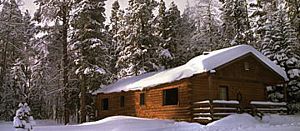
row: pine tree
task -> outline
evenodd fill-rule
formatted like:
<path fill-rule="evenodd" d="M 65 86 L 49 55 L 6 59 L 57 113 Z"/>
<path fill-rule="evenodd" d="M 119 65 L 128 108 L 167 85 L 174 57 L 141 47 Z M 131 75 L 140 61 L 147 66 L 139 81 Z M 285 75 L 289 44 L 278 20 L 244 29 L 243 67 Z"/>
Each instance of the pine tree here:
<path fill-rule="evenodd" d="M 75 31 L 73 36 L 74 44 L 74 51 L 76 51 L 76 57 L 75 61 L 77 66 L 76 74 L 79 75 L 80 89 L 80 110 L 81 116 L 80 122 L 86 122 L 86 108 L 87 103 L 86 98 L 86 93 L 91 91 L 97 88 L 101 85 L 105 85 L 107 80 L 106 75 L 108 75 L 106 69 L 108 66 L 107 62 L 109 57 L 107 46 L 108 46 L 106 36 L 107 38 L 107 32 L 105 31 L 105 27 L 104 23 L 105 21 L 104 10 L 104 5 L 105 0 L 87 0 L 78 2 L 75 7 L 77 9 L 72 20 L 72 26 Z"/>
<path fill-rule="evenodd" d="M 39 7 L 38 11 L 35 16 L 35 20 L 39 21 L 40 22 L 44 22 L 49 21 L 58 23 L 56 25 L 56 26 L 61 34 L 62 54 L 62 59 L 61 64 L 62 62 L 61 70 L 63 82 L 62 84 L 64 101 L 64 123 L 67 124 L 69 123 L 70 109 L 69 100 L 70 102 L 69 94 L 70 90 L 69 92 L 70 85 L 68 77 L 69 77 L 69 70 L 70 66 L 68 48 L 69 43 L 68 40 L 69 30 L 70 18 L 71 14 L 70 14 L 74 1 L 72 0 L 38 0 L 34 1 L 39 5 Z"/>
<path fill-rule="evenodd" d="M 0 98 L 0 118 L 8 120 L 13 113 L 14 106 L 16 106 L 18 102 L 24 99 L 24 94 L 22 91 L 23 87 L 22 86 L 22 79 L 16 79 L 17 75 L 15 71 L 20 69 L 19 63 L 22 58 L 24 46 L 23 42 L 25 41 L 24 35 L 25 37 L 24 27 L 23 16 L 19 7 L 18 3 L 14 0 L 9 1 L 4 1 L 2 9 L 0 13 L 0 48 L 0 54 L 1 58 L 0 63 L 1 63 L 0 68 L 0 91 L 1 89 Z M 14 73 L 16 74 L 11 74 Z"/>
<path fill-rule="evenodd" d="M 197 43 L 201 44 L 198 46 L 202 46 L 202 51 L 210 51 L 221 48 L 223 47 L 219 41 L 221 37 L 220 30 L 219 26 L 220 27 L 222 22 L 219 19 L 219 15 L 220 10 L 217 8 L 220 8 L 220 4 L 218 1 L 214 0 L 199 0 L 195 6 L 195 19 L 196 25 L 195 25 L 197 29 L 193 38 Z"/>
<path fill-rule="evenodd" d="M 31 17 L 28 11 L 29 10 L 27 10 L 24 15 L 23 19 L 24 23 L 24 30 L 23 32 L 24 36 L 24 40 L 23 44 L 24 44 L 22 51 L 22 56 L 20 59 L 20 68 L 24 76 L 23 81 L 24 94 L 25 94 L 27 98 L 25 99 L 29 100 L 32 96 L 33 98 L 35 94 L 32 93 L 34 92 L 30 92 L 32 89 L 32 75 L 31 75 L 33 71 L 32 70 L 32 61 L 34 50 L 32 49 L 32 45 L 31 41 L 34 36 L 35 32 L 35 26 L 31 21 Z"/>
<path fill-rule="evenodd" d="M 188 2 L 187 6 L 183 12 L 182 17 L 182 21 L 179 31 L 180 29 L 180 31 L 182 35 L 181 45 L 179 49 L 180 55 L 180 62 L 178 63 L 185 63 L 192 58 L 196 56 L 201 54 L 203 52 L 199 52 L 197 44 L 194 43 L 196 42 L 192 39 L 191 39 L 195 34 L 197 27 L 196 29 L 195 22 L 196 24 L 194 17 L 195 13 L 195 9 L 192 5 L 191 7 L 188 1 L 186 2 Z"/>
<path fill-rule="evenodd" d="M 162 39 L 167 39 L 166 33 L 167 25 L 167 21 L 168 23 L 166 16 L 166 6 L 164 0 L 162 0 L 159 2 L 158 9 L 158 14 L 156 18 L 155 17 L 156 31 L 155 33 L 157 33 L 156 35 L 160 37 L 162 37 Z"/>
<path fill-rule="evenodd" d="M 296 31 L 292 28 L 287 18 L 287 14 L 281 7 L 276 12 L 269 17 L 267 21 L 265 26 L 266 32 L 262 46 L 262 50 L 263 54 L 269 57 L 273 61 L 280 66 L 285 70 L 287 74 L 289 79 L 287 87 L 288 94 L 287 99 L 288 97 L 288 102 L 298 101 L 297 98 L 299 95 L 300 90 L 299 81 L 299 75 L 300 77 L 299 70 L 299 56 L 295 54 L 292 50 L 298 42 L 296 37 L 297 35 Z M 269 98 L 273 101 L 283 101 L 283 85 L 279 85 L 275 86 L 271 86 L 267 88 L 269 93 Z"/>
<path fill-rule="evenodd" d="M 292 25 L 289 21 L 290 20 L 285 19 L 283 31 L 284 37 L 284 43 L 289 46 L 286 49 L 286 54 L 288 59 L 285 62 L 286 71 L 289 79 L 288 85 L 288 101 L 292 103 L 295 103 L 300 101 L 300 56 L 292 49 L 296 48 L 300 41 L 297 38 L 298 33 L 297 33 L 296 29 L 294 29 Z"/>
<path fill-rule="evenodd" d="M 111 77 L 110 82 L 112 82 L 116 81 L 117 77 L 117 73 L 119 72 L 119 67 L 118 69 L 116 64 L 117 64 L 118 55 L 123 49 L 123 45 L 125 44 L 122 44 L 124 41 L 125 34 L 124 33 L 125 28 L 123 27 L 125 26 L 124 21 L 124 11 L 120 9 L 120 6 L 118 1 L 115 1 L 112 5 L 111 15 L 110 20 L 110 26 L 111 26 L 109 31 L 110 35 L 112 38 L 111 45 L 109 46 L 110 62 L 110 66 Z"/>
<path fill-rule="evenodd" d="M 293 28 L 298 32 L 297 37 L 298 41 L 300 41 L 300 32 L 299 34 L 300 30 L 300 1 L 298 0 L 285 0 L 286 5 L 285 6 L 286 9 L 288 14 L 289 20 L 291 23 L 292 28 Z M 300 55 L 300 44 L 299 44 L 294 47 L 296 48 L 293 48 L 293 50 L 299 57 Z"/>
<path fill-rule="evenodd" d="M 61 25 L 59 23 L 55 23 L 55 25 L 51 26 L 38 27 L 38 33 L 42 33 L 47 32 L 47 35 L 40 36 L 34 40 L 35 60 L 36 62 L 34 67 L 33 65 L 33 79 L 34 87 L 39 89 L 44 90 L 41 94 L 45 94 L 44 98 L 38 100 L 44 99 L 47 115 L 50 118 L 55 119 L 59 119 L 63 118 L 63 109 L 64 103 L 62 93 L 62 83 L 61 65 L 62 52 L 61 37 L 60 29 Z"/>
<path fill-rule="evenodd" d="M 248 5 L 246 0 L 224 0 L 224 2 L 222 8 L 222 17 L 221 17 L 223 21 L 223 37 L 225 38 L 224 42 L 225 46 L 227 43 L 227 46 L 241 44 L 251 44 L 251 40 L 252 40 L 251 36 L 252 32 L 249 32 L 250 26 L 248 15 L 247 5 Z"/>
<path fill-rule="evenodd" d="M 180 60 L 181 55 L 180 53 L 180 49 L 179 49 L 182 43 L 182 38 L 183 34 L 180 32 L 181 26 L 183 22 L 181 16 L 180 17 L 180 12 L 177 6 L 174 2 L 171 2 L 171 3 L 168 10 L 166 12 L 167 27 L 166 29 L 167 33 L 166 44 L 162 46 L 166 52 L 166 49 L 169 53 L 171 57 L 167 57 L 165 56 L 167 62 L 164 66 L 167 68 L 170 68 L 178 66 L 182 64 L 182 63 Z"/>
<path fill-rule="evenodd" d="M 178 66 L 180 64 L 179 59 L 179 48 L 182 37 L 181 35 L 182 35 L 179 30 L 181 28 L 182 20 L 181 15 L 180 17 L 180 12 L 174 2 L 171 2 L 169 9 L 166 10 L 165 3 L 163 0 L 161 0 L 159 4 L 159 13 L 155 19 L 156 24 L 155 27 L 156 31 L 155 35 L 159 40 L 158 50 L 159 56 L 159 62 L 161 67 L 162 65 L 162 68 L 170 68 Z"/>
<path fill-rule="evenodd" d="M 157 43 L 153 36 L 153 32 L 154 30 L 152 26 L 153 16 L 154 18 L 153 11 L 156 6 L 157 6 L 157 2 L 153 0 L 130 0 L 128 9 L 127 7 L 126 22 L 126 26 L 127 26 L 125 31 L 127 35 L 125 41 L 124 50 L 119 53 L 119 57 L 117 63 L 118 68 L 122 68 L 118 74 L 119 77 L 123 77 L 127 76 L 138 75 L 146 72 L 153 71 L 159 69 L 156 58 L 156 54 Z"/>
<path fill-rule="evenodd" d="M 279 65 L 277 58 L 276 60 L 275 57 L 275 43 L 277 43 L 277 46 L 278 46 L 282 45 L 280 43 L 282 40 L 282 34 L 279 33 L 281 33 L 279 27 L 277 27 L 276 31 L 275 28 L 276 18 L 274 18 L 274 14 L 273 16 L 269 18 L 266 22 L 265 26 L 264 26 L 266 33 L 264 36 L 264 37 L 261 49 L 262 49 L 262 53 L 273 61 L 277 64 Z M 279 101 L 284 101 L 283 90 L 283 86 L 285 85 L 279 85 L 275 86 L 267 86 L 268 96 L 270 100 L 278 102 Z M 282 49 L 279 47 L 276 48 L 278 49 Z M 278 26 L 278 23 L 277 24 Z"/>
<path fill-rule="evenodd" d="M 300 32 L 300 1 L 298 0 L 285 0 L 286 4 L 285 6 L 288 14 L 289 19 L 293 28 L 298 32 Z M 298 33 L 298 40 L 300 40 L 300 33 Z M 298 56 L 300 54 L 299 52 Z M 300 50 L 298 50 L 299 51 L 300 53 Z"/>
<path fill-rule="evenodd" d="M 55 78 L 49 77 L 48 74 L 56 72 L 51 70 L 48 65 L 49 63 L 47 59 L 48 50 L 47 50 L 45 42 L 47 41 L 41 41 L 44 40 L 39 38 L 35 38 L 31 40 L 31 50 L 33 50 L 32 56 L 30 59 L 31 79 L 31 84 L 30 88 L 31 92 L 35 92 L 30 95 L 28 102 L 30 102 L 32 106 L 31 110 L 35 115 L 36 118 L 41 119 L 48 119 L 52 110 L 50 110 L 55 104 L 50 103 L 52 104 L 47 105 L 49 101 L 56 101 L 54 100 L 58 97 L 50 97 L 48 93 L 47 95 L 48 90 L 49 90 L 53 89 L 53 85 L 58 81 L 53 82 L 55 81 L 51 80 Z M 48 70 L 49 72 L 46 71 Z"/>

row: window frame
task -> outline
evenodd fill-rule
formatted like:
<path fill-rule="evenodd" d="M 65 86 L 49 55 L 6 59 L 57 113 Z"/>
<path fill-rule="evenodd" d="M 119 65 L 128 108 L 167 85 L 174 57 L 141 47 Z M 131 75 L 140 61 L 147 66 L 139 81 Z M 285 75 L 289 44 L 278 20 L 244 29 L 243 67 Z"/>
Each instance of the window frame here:
<path fill-rule="evenodd" d="M 163 92 L 163 101 L 162 105 L 164 106 L 168 106 L 177 105 L 179 104 L 179 88 L 177 87 L 175 88 L 165 89 L 161 92 Z M 173 99 L 169 97 L 174 97 L 172 96 L 177 96 L 175 98 L 177 99 L 175 100 L 171 100 Z M 172 94 L 174 93 L 176 92 L 176 94 Z"/>
<path fill-rule="evenodd" d="M 107 98 L 103 98 L 101 101 L 101 110 L 105 111 L 109 110 L 109 99 Z M 106 104 L 105 105 L 105 103 L 106 103 Z"/>
<path fill-rule="evenodd" d="M 250 63 L 246 61 L 245 63 L 244 61 L 244 70 L 246 71 L 250 71 L 251 70 L 250 67 Z"/>
<path fill-rule="evenodd" d="M 140 93 L 140 100 L 139 105 L 141 106 L 145 106 L 146 105 L 145 102 L 145 93 Z"/>
<path fill-rule="evenodd" d="M 125 96 L 123 95 L 121 96 L 120 97 L 120 106 L 121 108 L 125 107 Z"/>

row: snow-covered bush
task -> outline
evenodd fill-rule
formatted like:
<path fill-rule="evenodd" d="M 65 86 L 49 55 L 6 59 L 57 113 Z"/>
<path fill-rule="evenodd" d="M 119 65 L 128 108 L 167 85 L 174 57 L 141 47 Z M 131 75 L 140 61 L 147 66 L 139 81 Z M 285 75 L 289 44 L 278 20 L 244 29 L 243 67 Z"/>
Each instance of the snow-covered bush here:
<path fill-rule="evenodd" d="M 14 117 L 13 126 L 17 129 L 22 129 L 27 130 L 29 131 L 33 129 L 33 125 L 35 125 L 36 124 L 31 114 L 29 113 L 31 112 L 30 108 L 27 103 L 22 104 L 21 102 L 19 105 L 19 108 L 16 112 L 16 116 Z"/>

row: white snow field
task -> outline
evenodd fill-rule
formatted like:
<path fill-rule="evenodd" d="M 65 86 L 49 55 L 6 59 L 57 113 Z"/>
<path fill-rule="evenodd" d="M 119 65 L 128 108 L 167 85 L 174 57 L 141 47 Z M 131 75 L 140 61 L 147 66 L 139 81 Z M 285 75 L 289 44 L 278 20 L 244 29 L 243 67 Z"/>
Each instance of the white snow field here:
<path fill-rule="evenodd" d="M 300 115 L 290 115 L 286 116 L 278 115 L 265 115 L 262 120 L 255 118 L 248 114 L 235 114 L 237 115 L 232 115 L 211 123 L 207 125 L 203 125 L 196 123 L 181 122 L 177 122 L 170 120 L 164 120 L 150 119 L 140 118 L 125 116 L 117 116 L 111 117 L 101 120 L 95 122 L 91 122 L 77 125 L 69 125 L 67 126 L 55 124 L 53 121 L 37 121 L 37 125 L 34 129 L 34 131 L 300 131 Z M 16 130 L 12 127 L 12 122 L 0 122 L 0 131 L 12 131 Z"/>

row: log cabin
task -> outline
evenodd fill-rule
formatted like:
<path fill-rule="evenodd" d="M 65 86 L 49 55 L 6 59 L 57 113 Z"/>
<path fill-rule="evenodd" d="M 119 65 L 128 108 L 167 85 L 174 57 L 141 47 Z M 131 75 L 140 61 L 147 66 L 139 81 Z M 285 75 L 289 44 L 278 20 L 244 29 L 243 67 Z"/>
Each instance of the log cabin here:
<path fill-rule="evenodd" d="M 239 107 L 242 109 L 250 108 L 250 101 L 267 101 L 266 86 L 284 83 L 288 79 L 284 70 L 279 67 L 265 56 L 250 46 L 246 45 L 239 45 L 233 47 L 212 51 L 196 57 L 192 59 L 185 64 L 181 66 L 166 70 L 147 73 L 122 79 L 114 83 L 98 89 L 92 94 L 96 96 L 97 119 L 101 119 L 109 116 L 122 115 L 150 118 L 167 119 L 190 121 L 196 121 L 195 111 L 207 108 L 194 108 L 196 104 L 215 101 L 216 103 L 220 102 L 232 104 L 238 103 Z M 199 112 L 202 116 L 197 118 L 202 119 L 205 112 Z M 212 113 L 210 110 L 208 113 Z M 212 120 L 210 117 L 208 120 Z"/>

